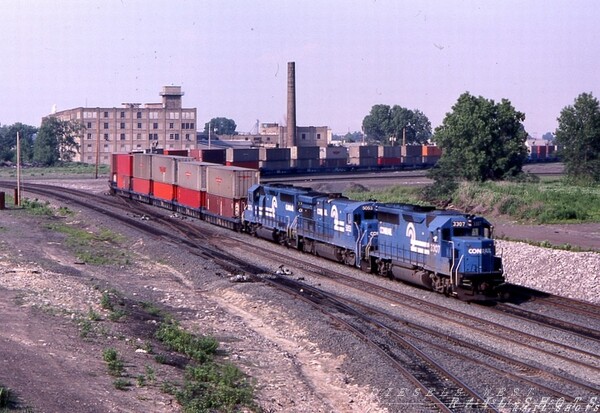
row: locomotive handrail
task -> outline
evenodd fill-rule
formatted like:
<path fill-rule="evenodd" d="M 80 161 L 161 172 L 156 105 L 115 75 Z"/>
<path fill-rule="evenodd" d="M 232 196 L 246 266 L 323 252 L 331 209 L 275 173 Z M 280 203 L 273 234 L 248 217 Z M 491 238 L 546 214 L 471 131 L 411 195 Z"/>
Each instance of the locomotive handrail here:
<path fill-rule="evenodd" d="M 459 268 L 464 257 L 464 253 L 460 258 L 458 263 L 454 274 L 451 274 L 455 277 L 454 282 L 454 284 L 457 288 L 458 286 L 458 276 Z"/>

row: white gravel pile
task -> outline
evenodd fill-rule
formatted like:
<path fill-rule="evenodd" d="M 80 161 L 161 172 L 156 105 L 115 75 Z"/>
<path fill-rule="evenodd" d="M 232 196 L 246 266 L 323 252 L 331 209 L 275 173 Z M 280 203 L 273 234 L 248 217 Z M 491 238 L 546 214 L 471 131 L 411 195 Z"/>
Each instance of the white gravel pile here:
<path fill-rule="evenodd" d="M 600 254 L 588 252 L 571 252 L 532 246 L 525 243 L 497 240 L 497 252 L 502 255 L 506 281 L 510 283 L 565 297 L 591 302 L 600 305 Z"/>

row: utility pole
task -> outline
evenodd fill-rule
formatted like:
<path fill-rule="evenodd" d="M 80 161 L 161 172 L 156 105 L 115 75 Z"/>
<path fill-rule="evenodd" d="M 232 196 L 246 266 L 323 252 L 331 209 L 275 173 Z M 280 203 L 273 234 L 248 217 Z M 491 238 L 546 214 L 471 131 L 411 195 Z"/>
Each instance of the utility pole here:
<path fill-rule="evenodd" d="M 21 162 L 20 161 L 20 134 L 17 130 L 17 152 L 16 156 L 17 164 L 17 183 L 15 197 L 15 206 L 20 206 L 21 204 L 21 185 L 20 166 Z"/>
<path fill-rule="evenodd" d="M 97 133 L 96 146 L 96 154 L 95 175 L 95 179 L 98 179 L 99 162 L 100 144 L 100 133 Z"/>

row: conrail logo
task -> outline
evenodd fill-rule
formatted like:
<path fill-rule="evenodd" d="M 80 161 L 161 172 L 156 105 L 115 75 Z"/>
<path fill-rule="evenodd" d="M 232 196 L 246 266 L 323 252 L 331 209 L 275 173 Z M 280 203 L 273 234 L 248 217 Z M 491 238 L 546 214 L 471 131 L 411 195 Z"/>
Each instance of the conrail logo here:
<path fill-rule="evenodd" d="M 491 254 L 492 252 L 491 248 L 470 248 L 469 247 L 468 252 L 470 255 L 476 255 Z"/>

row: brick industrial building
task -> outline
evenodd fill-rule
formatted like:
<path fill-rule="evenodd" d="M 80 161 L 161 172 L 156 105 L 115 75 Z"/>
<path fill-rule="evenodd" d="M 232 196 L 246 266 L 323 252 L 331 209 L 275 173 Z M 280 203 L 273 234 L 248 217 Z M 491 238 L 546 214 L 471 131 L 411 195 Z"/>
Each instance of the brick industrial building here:
<path fill-rule="evenodd" d="M 84 127 L 79 138 L 80 149 L 74 160 L 86 163 L 94 163 L 109 164 L 112 153 L 147 149 L 154 146 L 167 149 L 192 149 L 196 147 L 197 112 L 196 108 L 182 108 L 182 101 L 183 93 L 180 86 L 164 86 L 160 94 L 162 98 L 162 103 L 123 103 L 121 108 L 82 107 L 61 111 L 51 115 L 63 120 L 80 122 Z"/>

